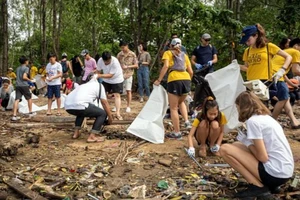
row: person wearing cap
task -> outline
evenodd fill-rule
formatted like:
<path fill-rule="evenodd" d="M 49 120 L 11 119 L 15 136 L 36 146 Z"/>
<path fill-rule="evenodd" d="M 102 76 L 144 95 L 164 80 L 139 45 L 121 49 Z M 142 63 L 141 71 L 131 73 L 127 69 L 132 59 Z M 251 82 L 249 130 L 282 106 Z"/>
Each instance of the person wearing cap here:
<path fill-rule="evenodd" d="M 15 82 L 17 77 L 15 73 L 14 71 L 13 73 L 13 68 L 8 68 L 7 77 L 12 81 L 10 82 L 14 85 Z"/>
<path fill-rule="evenodd" d="M 283 77 L 279 78 L 276 85 L 277 89 L 276 96 L 278 100 L 275 105 L 272 114 L 273 119 L 277 119 L 280 114 L 284 107 L 285 113 L 290 119 L 291 121 L 291 128 L 294 129 L 300 129 L 300 122 L 296 118 L 293 112 L 292 106 L 289 100 L 290 99 L 288 86 L 286 82 L 290 84 L 290 85 L 294 85 L 290 80 L 287 75 L 287 73 L 291 70 L 296 75 L 300 75 L 299 71 L 300 63 L 300 38 L 296 38 L 292 40 L 291 40 L 289 44 L 289 48 L 282 50 L 285 52 L 289 54 L 292 58 L 291 65 L 288 66 L 287 70 L 284 71 Z M 277 55 L 276 54 L 272 60 L 272 66 L 273 74 L 275 74 L 281 69 L 283 65 L 285 60 L 282 56 Z"/>
<path fill-rule="evenodd" d="M 48 107 L 46 115 L 51 115 L 52 100 L 54 96 L 55 96 L 57 104 L 57 114 L 55 115 L 60 116 L 61 114 L 60 110 L 61 104 L 61 96 L 60 91 L 61 87 L 62 67 L 60 63 L 58 61 L 57 63 L 57 58 L 55 54 L 53 53 L 48 53 L 47 57 L 49 61 L 49 62 L 46 67 L 46 75 L 47 91 L 48 103 Z"/>
<path fill-rule="evenodd" d="M 170 108 L 171 118 L 174 128 L 174 132 L 167 134 L 166 133 L 166 137 L 174 139 L 181 139 L 182 135 L 180 131 L 180 124 L 178 110 L 179 105 L 181 105 L 186 98 L 191 89 L 191 79 L 193 75 L 193 70 L 192 70 L 190 61 L 188 57 L 185 53 L 181 51 L 181 40 L 178 38 L 174 38 L 171 42 L 171 49 L 167 51 L 163 55 L 164 65 L 161 70 L 158 79 L 154 83 L 154 85 L 159 85 L 161 82 L 165 74 L 169 71 L 167 82 L 167 86 L 168 98 Z M 180 110 L 182 115 L 186 115 L 183 117 L 188 120 L 186 107 L 182 107 L 184 108 Z M 189 120 L 185 122 L 190 124 Z"/>
<path fill-rule="evenodd" d="M 206 73 L 210 73 L 214 71 L 213 66 L 218 61 L 217 52 L 216 48 L 210 44 L 211 38 L 211 36 L 207 33 L 206 33 L 202 35 L 201 40 L 201 44 L 194 49 L 192 53 L 191 62 L 195 67 L 197 69 L 201 69 L 206 65 L 210 66 L 209 67 Z"/>
<path fill-rule="evenodd" d="M 87 78 L 90 73 L 92 73 L 96 72 L 97 66 L 95 59 L 91 57 L 88 50 L 86 49 L 84 49 L 83 51 L 82 49 L 81 56 L 85 57 L 84 58 L 84 64 L 85 68 L 84 69 L 84 73 L 82 79 L 82 83 L 84 83 L 88 82 Z"/>
<path fill-rule="evenodd" d="M 102 78 L 103 80 L 102 84 L 105 88 L 106 92 L 111 93 L 109 92 L 113 93 L 115 101 L 115 109 L 113 109 L 116 113 L 116 118 L 119 120 L 123 120 L 122 116 L 120 114 L 121 102 L 121 98 L 120 94 L 124 93 L 123 92 L 123 84 L 124 80 L 123 73 L 121 66 L 117 58 L 113 56 L 111 56 L 111 53 L 105 50 L 102 54 L 101 58 L 98 60 L 97 65 L 98 78 Z"/>
<path fill-rule="evenodd" d="M 127 95 L 127 103 L 126 112 L 131 112 L 130 103 L 131 105 L 132 95 L 132 86 L 134 70 L 136 68 L 138 68 L 138 62 L 137 57 L 135 53 L 129 49 L 128 44 L 128 43 L 124 41 L 120 41 L 119 46 L 121 49 L 121 51 L 117 54 L 117 58 L 119 61 L 123 70 L 123 75 L 124 79 L 123 86 L 125 88 Z"/>
<path fill-rule="evenodd" d="M 65 53 L 62 54 L 62 60 L 61 58 L 60 64 L 62 65 L 63 75 L 69 75 L 68 70 L 69 72 L 69 68 L 71 73 L 73 78 L 75 77 L 70 63 L 67 59 L 67 54 Z"/>

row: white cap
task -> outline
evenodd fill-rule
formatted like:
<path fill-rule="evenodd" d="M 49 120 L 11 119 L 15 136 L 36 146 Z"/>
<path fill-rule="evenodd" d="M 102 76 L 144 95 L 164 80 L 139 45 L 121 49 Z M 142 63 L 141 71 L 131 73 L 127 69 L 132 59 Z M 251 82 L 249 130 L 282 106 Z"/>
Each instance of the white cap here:
<path fill-rule="evenodd" d="M 171 45 L 175 45 L 174 46 L 178 44 L 181 46 L 181 40 L 178 38 L 174 38 L 173 40 L 172 38 Z"/>

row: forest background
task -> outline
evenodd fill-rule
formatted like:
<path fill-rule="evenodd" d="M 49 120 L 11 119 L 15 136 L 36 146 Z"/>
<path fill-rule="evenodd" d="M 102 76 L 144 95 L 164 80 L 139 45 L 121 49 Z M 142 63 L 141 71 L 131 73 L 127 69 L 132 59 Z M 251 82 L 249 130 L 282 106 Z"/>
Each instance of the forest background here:
<path fill-rule="evenodd" d="M 111 51 L 115 56 L 119 51 L 119 41 L 124 40 L 130 42 L 130 48 L 137 53 L 137 46 L 140 41 L 146 42 L 153 61 L 151 67 L 151 77 L 156 76 L 161 66 L 159 53 L 165 43 L 170 37 L 172 33 L 177 33 L 190 55 L 194 48 L 200 44 L 200 38 L 203 33 L 209 33 L 212 37 L 211 43 L 217 48 L 219 61 L 216 65 L 217 69 L 227 65 L 236 57 L 241 63 L 241 57 L 245 46 L 239 44 L 243 26 L 259 23 L 266 29 L 268 38 L 277 45 L 282 37 L 299 37 L 300 25 L 300 5 L 298 0 L 192 0 L 1 0 L 0 32 L 1 36 L 0 45 L 0 75 L 5 75 L 9 67 L 17 68 L 19 56 L 26 55 L 37 66 L 47 63 L 46 57 L 48 52 L 54 52 L 60 57 L 61 53 L 66 52 L 69 59 L 87 48 L 92 56 L 107 50 Z"/>

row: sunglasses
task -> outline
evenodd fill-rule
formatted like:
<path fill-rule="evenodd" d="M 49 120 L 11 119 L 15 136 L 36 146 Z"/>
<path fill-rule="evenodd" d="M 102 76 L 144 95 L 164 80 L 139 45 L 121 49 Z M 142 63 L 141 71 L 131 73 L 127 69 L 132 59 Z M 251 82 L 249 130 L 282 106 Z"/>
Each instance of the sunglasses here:
<path fill-rule="evenodd" d="M 211 40 L 209 39 L 203 39 L 207 42 L 209 42 Z"/>

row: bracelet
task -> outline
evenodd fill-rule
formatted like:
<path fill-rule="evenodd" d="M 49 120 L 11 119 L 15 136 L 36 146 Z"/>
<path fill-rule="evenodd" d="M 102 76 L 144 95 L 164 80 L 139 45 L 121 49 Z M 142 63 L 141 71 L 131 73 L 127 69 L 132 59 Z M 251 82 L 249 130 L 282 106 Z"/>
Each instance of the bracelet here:
<path fill-rule="evenodd" d="M 161 80 L 157 79 L 157 81 L 161 82 Z"/>
<path fill-rule="evenodd" d="M 281 67 L 282 69 L 287 70 L 287 68 Z"/>

